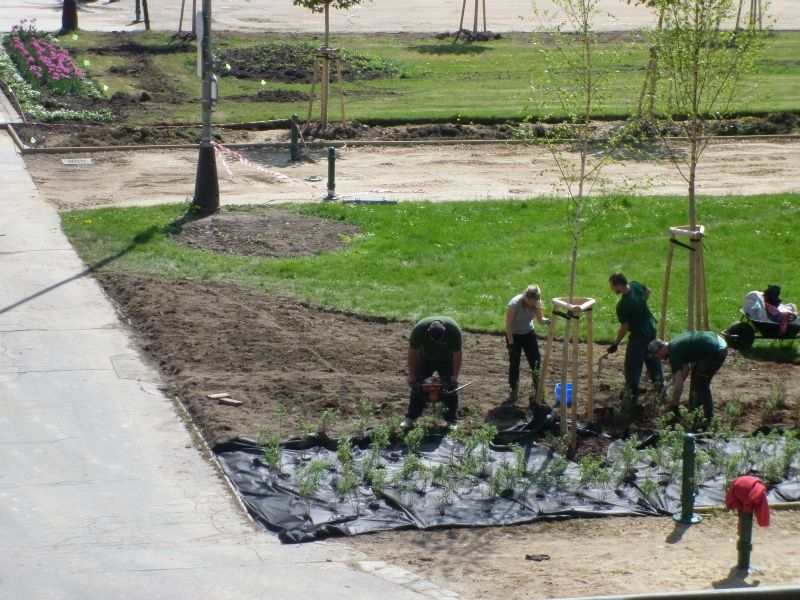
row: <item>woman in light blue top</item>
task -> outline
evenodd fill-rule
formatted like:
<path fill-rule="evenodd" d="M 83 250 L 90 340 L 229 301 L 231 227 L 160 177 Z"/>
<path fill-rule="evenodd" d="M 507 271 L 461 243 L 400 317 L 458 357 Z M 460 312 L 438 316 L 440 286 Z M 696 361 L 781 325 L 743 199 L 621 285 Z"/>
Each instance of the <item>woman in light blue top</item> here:
<path fill-rule="evenodd" d="M 509 360 L 508 382 L 510 387 L 510 392 L 506 402 L 514 403 L 518 399 L 521 356 L 523 351 L 530 367 L 532 376 L 531 396 L 535 395 L 538 384 L 541 359 L 538 343 L 534 330 L 533 323 L 534 317 L 541 325 L 549 325 L 550 320 L 543 317 L 541 302 L 541 292 L 538 285 L 530 285 L 524 292 L 513 297 L 507 305 L 505 334 L 505 338 Z"/>

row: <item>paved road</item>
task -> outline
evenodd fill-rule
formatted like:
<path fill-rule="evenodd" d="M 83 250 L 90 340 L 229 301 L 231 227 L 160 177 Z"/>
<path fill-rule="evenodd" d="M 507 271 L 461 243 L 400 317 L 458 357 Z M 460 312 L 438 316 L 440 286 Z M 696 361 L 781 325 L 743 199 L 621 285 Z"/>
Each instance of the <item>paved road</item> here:
<path fill-rule="evenodd" d="M 347 11 L 332 11 L 330 23 L 332 32 L 432 32 L 455 31 L 459 24 L 463 0 L 373 0 L 354 7 Z M 293 5 L 292 0 L 212 0 L 213 28 L 252 31 L 323 31 L 323 16 Z M 531 31 L 539 28 L 533 14 L 533 3 L 541 12 L 552 10 L 552 4 L 547 0 L 485 0 L 487 28 L 493 31 Z M 142 23 L 133 23 L 135 12 L 135 0 L 99 1 L 80 4 L 79 27 L 89 30 L 127 30 L 144 28 Z M 61 27 L 61 2 L 57 0 L 1 0 L 0 5 L 0 30 L 7 30 L 23 18 L 36 18 L 39 29 L 54 30 Z M 619 0 L 599 0 L 596 24 L 598 30 L 626 30 L 650 27 L 654 19 L 649 9 Z M 193 1 L 199 8 L 203 0 L 149 0 L 151 25 L 155 30 L 178 30 L 182 2 L 186 2 L 183 30 L 189 28 Z M 800 2 L 796 0 L 770 0 L 769 13 L 776 16 L 776 29 L 800 30 Z M 474 15 L 474 3 L 468 0 L 464 25 L 471 28 Z M 482 11 L 478 23 L 482 28 L 483 16 Z M 745 14 L 750 3 L 745 0 Z"/>

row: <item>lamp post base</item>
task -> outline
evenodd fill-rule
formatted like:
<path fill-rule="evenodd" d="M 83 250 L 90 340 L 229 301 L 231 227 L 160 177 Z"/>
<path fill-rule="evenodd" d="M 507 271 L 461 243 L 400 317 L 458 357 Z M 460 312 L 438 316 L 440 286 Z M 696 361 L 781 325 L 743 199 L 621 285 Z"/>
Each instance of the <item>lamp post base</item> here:
<path fill-rule="evenodd" d="M 215 153 L 212 145 L 208 144 L 201 144 L 199 150 L 199 154 L 193 202 L 193 206 L 196 211 L 202 214 L 210 214 L 216 212 L 219 208 L 219 192 Z"/>

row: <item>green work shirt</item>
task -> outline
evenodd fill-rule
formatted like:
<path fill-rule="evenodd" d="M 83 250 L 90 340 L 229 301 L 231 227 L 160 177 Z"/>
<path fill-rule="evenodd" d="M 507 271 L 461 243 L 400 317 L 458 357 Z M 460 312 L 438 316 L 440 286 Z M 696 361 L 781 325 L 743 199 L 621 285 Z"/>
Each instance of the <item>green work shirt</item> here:
<path fill-rule="evenodd" d="M 673 372 L 679 371 L 686 363 L 693 363 L 701 359 L 726 348 L 726 344 L 715 332 L 699 331 L 684 333 L 676 336 L 670 340 L 669 345 L 668 361 Z"/>
<path fill-rule="evenodd" d="M 642 335 L 651 337 L 655 335 L 655 320 L 647 304 L 646 293 L 646 287 L 642 284 L 632 280 L 629 284 L 629 291 L 622 295 L 616 307 L 616 311 L 617 317 L 620 323 L 628 325 L 631 335 Z"/>
<path fill-rule="evenodd" d="M 411 333 L 409 342 L 410 348 L 418 350 L 423 357 L 429 360 L 438 361 L 450 359 L 454 353 L 462 350 L 462 336 L 460 327 L 456 321 L 448 317 L 442 316 L 432 316 L 420 320 L 414 327 Z M 439 342 L 432 340 L 427 333 L 428 326 L 438 319 L 445 327 L 445 334 Z"/>

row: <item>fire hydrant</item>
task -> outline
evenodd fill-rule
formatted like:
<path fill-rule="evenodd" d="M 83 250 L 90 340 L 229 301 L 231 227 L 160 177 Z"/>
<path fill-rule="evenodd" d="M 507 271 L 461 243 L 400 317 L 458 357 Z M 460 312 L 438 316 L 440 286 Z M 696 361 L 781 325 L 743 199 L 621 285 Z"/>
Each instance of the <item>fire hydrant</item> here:
<path fill-rule="evenodd" d="M 726 495 L 725 503 L 728 508 L 738 510 L 739 518 L 738 528 L 739 538 L 737 543 L 738 555 L 737 569 L 748 570 L 750 566 L 750 554 L 752 550 L 752 527 L 754 514 L 760 527 L 769 526 L 770 518 L 769 508 L 766 495 L 766 487 L 761 479 L 751 476 L 740 476 L 734 480 Z"/>

